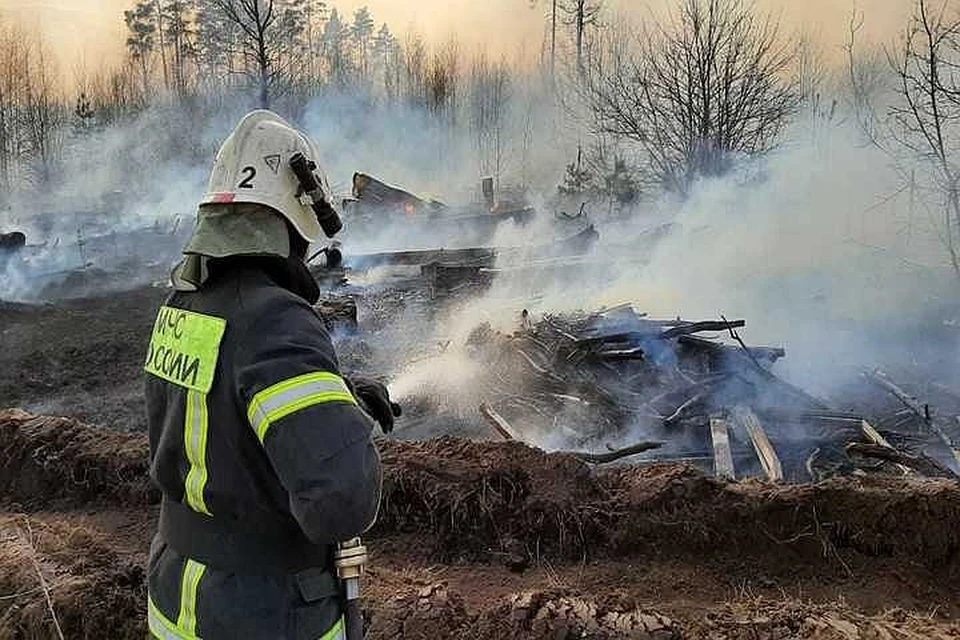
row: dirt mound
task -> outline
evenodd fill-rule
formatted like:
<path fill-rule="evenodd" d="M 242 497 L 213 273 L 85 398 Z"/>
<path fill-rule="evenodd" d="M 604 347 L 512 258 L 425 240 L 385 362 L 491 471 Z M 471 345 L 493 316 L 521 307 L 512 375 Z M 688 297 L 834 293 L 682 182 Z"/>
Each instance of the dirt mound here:
<path fill-rule="evenodd" d="M 18 410 L 0 411 L 0 456 L 4 461 L 0 474 L 0 500 L 20 502 L 24 507 L 49 506 L 52 502 L 82 506 L 108 503 L 132 506 L 150 504 L 159 500 L 159 494 L 151 488 L 148 473 L 148 445 L 145 436 L 117 433 L 85 425 L 75 420 L 34 416 Z"/>
<path fill-rule="evenodd" d="M 485 553 L 492 548 L 496 552 L 519 553 L 526 546 L 540 545 L 541 551 L 574 557 L 582 555 L 587 541 L 599 537 L 607 521 L 598 510 L 605 498 L 590 469 L 570 456 L 553 455 L 516 443 L 481 443 L 446 437 L 438 440 L 417 443 L 383 442 L 381 446 L 386 473 L 381 513 L 376 532 L 430 532 L 437 537 L 439 554 L 446 555 Z"/>
<path fill-rule="evenodd" d="M 479 443 L 446 438 L 422 443 L 381 442 L 386 478 L 381 518 L 368 542 L 375 551 L 367 603 L 374 638 L 622 638 L 739 640 L 809 638 L 828 640 L 960 637 L 951 621 L 882 611 L 899 604 L 910 610 L 937 606 L 944 616 L 957 615 L 960 484 L 942 481 L 842 479 L 815 485 L 720 482 L 688 467 L 665 465 L 644 468 L 594 469 L 567 455 L 548 454 L 516 443 Z M 0 506 L 0 572 L 0 638 L 50 638 L 52 619 L 39 576 L 44 575 L 53 608 L 68 638 L 142 638 L 143 568 L 156 517 L 148 476 L 146 436 L 103 431 L 71 420 L 0 411 Z M 818 590 L 820 603 L 809 604 L 780 596 L 787 589 Z M 857 608 L 834 602 L 837 593 L 858 594 Z M 753 598 L 741 585 L 750 583 L 772 601 Z"/>
<path fill-rule="evenodd" d="M 56 614 L 56 619 L 66 638 L 142 638 L 144 633 L 142 610 L 146 595 L 141 551 L 124 553 L 112 538 L 76 519 L 71 521 L 41 514 L 34 516 L 0 514 L 0 595 L 0 638 L 56 638 L 52 609 Z"/>
<path fill-rule="evenodd" d="M 846 563 L 858 556 L 896 558 L 931 567 L 956 581 L 960 574 L 960 485 L 953 481 L 843 478 L 814 485 L 778 485 L 754 481 L 738 483 L 722 482 L 681 464 L 594 470 L 570 456 L 546 453 L 517 443 L 478 443 L 445 438 L 424 443 L 383 443 L 386 483 L 378 533 L 414 532 L 435 534 L 440 558 L 494 556 L 521 567 L 542 552 L 567 559 L 659 553 L 708 553 L 712 561 L 749 559 L 774 572 L 845 570 Z"/>
<path fill-rule="evenodd" d="M 568 455 L 550 454 L 516 443 L 483 443 L 446 438 L 420 443 L 381 441 L 385 478 L 381 514 L 372 535 L 381 537 L 413 533 L 433 540 L 429 554 L 439 561 L 462 560 L 499 561 L 521 570 L 542 555 L 566 560 L 671 553 L 708 553 L 713 562 L 751 560 L 774 572 L 842 571 L 857 557 L 892 558 L 928 567 L 952 581 L 960 578 L 960 484 L 949 481 L 896 479 L 836 479 L 816 485 L 777 485 L 753 481 L 739 483 L 721 482 L 689 467 L 673 465 L 596 470 Z M 145 435 L 108 432 L 69 419 L 36 417 L 20 411 L 0 412 L 0 453 L 6 461 L 0 473 L 0 495 L 29 507 L 57 501 L 68 505 L 113 504 L 148 505 L 159 499 L 147 476 L 147 441 Z"/>
<path fill-rule="evenodd" d="M 692 469 L 669 464 L 644 468 L 625 468 L 603 474 L 602 481 L 615 496 L 622 514 L 609 540 L 620 555 L 666 549 L 717 552 L 726 548 L 739 556 L 764 557 L 789 567 L 803 566 L 811 570 L 844 563 L 839 551 L 849 551 L 872 557 L 897 557 L 943 569 L 955 577 L 960 577 L 960 530 L 954 525 L 960 521 L 960 484 L 953 481 L 870 478 L 840 478 L 813 485 L 778 485 L 754 481 L 735 483 L 718 481 Z"/>

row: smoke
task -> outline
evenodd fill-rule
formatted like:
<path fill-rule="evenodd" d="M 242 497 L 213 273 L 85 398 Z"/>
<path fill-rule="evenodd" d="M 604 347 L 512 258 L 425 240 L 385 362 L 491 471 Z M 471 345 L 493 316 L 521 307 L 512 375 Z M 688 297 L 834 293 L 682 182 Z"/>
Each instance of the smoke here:
<path fill-rule="evenodd" d="M 927 358 L 940 362 L 960 356 L 955 332 L 947 344 L 928 334 L 956 304 L 957 281 L 946 266 L 936 223 L 921 194 L 910 194 L 883 154 L 863 142 L 852 124 L 803 121 L 795 127 L 780 150 L 758 160 L 741 159 L 735 172 L 723 178 L 702 181 L 682 203 L 668 198 L 643 202 L 627 220 L 607 217 L 607 203 L 593 202 L 586 210 L 602 236 L 592 254 L 576 259 L 545 255 L 536 248 L 582 229 L 582 225 L 554 219 L 552 197 L 573 147 L 550 133 L 555 114 L 534 90 L 517 88 L 512 114 L 504 126 L 504 176 L 526 172 L 538 218 L 528 225 L 502 223 L 484 244 L 527 248 L 536 270 L 515 257 L 497 262 L 492 287 L 484 295 L 428 315 L 419 307 L 399 316 L 376 339 L 395 355 L 385 365 L 394 393 L 403 399 L 424 397 L 458 416 L 474 416 L 486 390 L 486 373 L 471 353 L 469 337 L 481 323 L 505 334 L 517 328 L 523 311 L 538 315 L 630 303 L 653 316 L 705 319 L 723 316 L 748 320 L 743 336 L 749 343 L 785 346 L 789 354 L 777 371 L 821 395 L 834 398 L 861 368 Z M 155 107 L 123 124 L 72 136 L 67 142 L 64 168 L 46 193 L 28 193 L 0 214 L 0 227 L 26 230 L 29 240 L 26 264 L 14 262 L 0 284 L 0 298 L 22 298 L 37 290 L 25 274 L 55 273 L 87 265 L 112 270 L 131 260 L 156 266 L 143 272 L 147 281 L 168 270 L 189 232 L 215 151 L 244 110 L 239 103 L 230 109 Z M 338 196 L 349 196 L 354 170 L 370 173 L 425 197 L 457 205 L 476 200 L 485 164 L 466 122 L 455 125 L 414 108 L 377 104 L 354 96 L 332 95 L 314 101 L 294 119 L 314 138 L 323 155 L 321 162 Z M 380 250 L 451 247 L 463 242 L 462 229 L 387 218 L 373 226 L 349 228 L 343 239 L 347 255 Z M 669 222 L 673 231 L 652 247 L 648 231 Z M 365 284 L 375 287 L 387 274 L 369 274 Z"/>
<path fill-rule="evenodd" d="M 645 204 L 627 221 L 612 221 L 595 214 L 601 234 L 599 245 L 587 259 L 558 261 L 552 268 L 526 272 L 510 264 L 497 264 L 500 273 L 487 294 L 466 304 L 442 320 L 443 333 L 454 341 L 443 357 L 400 373 L 393 386 L 405 392 L 414 386 L 441 388 L 448 405 L 460 398 L 459 412 L 477 411 L 476 389 L 484 387 L 489 371 L 465 388 L 462 372 L 470 370 L 469 332 L 483 323 L 507 335 L 519 328 L 523 310 L 534 315 L 611 307 L 627 302 L 653 317 L 689 319 L 744 318 L 748 324 L 741 334 L 750 344 L 786 347 L 788 357 L 775 368 L 778 374 L 843 408 L 850 406 L 843 393 L 865 370 L 879 367 L 904 370 L 955 384 L 960 347 L 958 279 L 949 267 L 935 208 L 907 186 L 882 152 L 864 142 L 853 125 L 804 121 L 794 127 L 782 149 L 760 160 L 741 160 L 732 175 L 700 182 L 683 202 L 667 198 Z M 542 215 L 539 224 L 524 230 L 501 226 L 501 240 L 541 243 L 549 237 L 552 225 Z M 669 220 L 672 231 L 649 251 L 644 248 L 645 233 Z M 561 447 L 567 439 L 543 442 Z"/>

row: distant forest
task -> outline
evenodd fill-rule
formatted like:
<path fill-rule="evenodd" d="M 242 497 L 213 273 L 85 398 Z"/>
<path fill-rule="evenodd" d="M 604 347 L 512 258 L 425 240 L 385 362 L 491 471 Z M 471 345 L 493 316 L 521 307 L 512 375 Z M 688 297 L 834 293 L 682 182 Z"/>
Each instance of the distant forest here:
<path fill-rule="evenodd" d="M 398 107 L 418 114 L 471 149 L 473 169 L 496 179 L 578 198 L 601 198 L 628 209 L 637 199 L 667 192 L 684 196 L 698 180 L 724 175 L 738 163 L 770 153 L 797 122 L 821 132 L 855 123 L 864 142 L 881 148 L 939 218 L 950 259 L 960 273 L 960 162 L 960 1 L 911 0 L 916 8 L 899 41 L 880 45 L 858 41 L 861 27 L 869 16 L 852 10 L 844 61 L 831 64 L 809 37 L 784 31 L 775 16 L 759 11 L 749 0 L 681 0 L 671 9 L 631 24 L 599 0 L 517 0 L 517 11 L 539 11 L 544 17 L 543 37 L 528 60 L 515 60 L 460 46 L 455 37 L 432 43 L 412 31 L 401 37 L 364 7 L 349 15 L 319 0 L 140 0 L 124 12 L 126 56 L 121 63 L 74 70 L 69 85 L 40 36 L 14 23 L 0 22 L 0 187 L 5 197 L 28 190 L 40 191 L 88 151 L 84 141 L 160 112 L 147 136 L 162 133 L 163 147 L 157 157 L 207 158 L 211 149 L 198 143 L 197 126 L 213 117 L 260 106 L 274 108 L 297 122 L 310 106 L 331 96 L 347 96 L 372 112 L 394 113 Z M 564 156 L 551 185 L 531 170 L 545 154 Z"/>

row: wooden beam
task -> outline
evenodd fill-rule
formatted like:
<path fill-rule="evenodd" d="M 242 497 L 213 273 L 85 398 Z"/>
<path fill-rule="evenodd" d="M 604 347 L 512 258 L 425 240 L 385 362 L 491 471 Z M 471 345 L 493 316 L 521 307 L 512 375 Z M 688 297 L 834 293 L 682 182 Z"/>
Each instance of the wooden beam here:
<path fill-rule="evenodd" d="M 726 421 L 722 419 L 711 419 L 711 432 L 713 447 L 714 473 L 716 477 L 728 479 L 732 480 L 736 478 Z"/>
<path fill-rule="evenodd" d="M 912 411 L 921 419 L 929 422 L 930 418 L 929 407 L 920 403 L 916 397 L 910 395 L 889 379 L 880 371 L 867 371 L 863 374 L 877 385 L 896 397 L 901 403 Z"/>
<path fill-rule="evenodd" d="M 481 414 L 485 417 L 491 426 L 504 440 L 511 441 L 521 441 L 521 439 L 508 421 L 507 421 L 488 405 L 484 403 L 480 405 L 479 410 Z"/>
<path fill-rule="evenodd" d="M 867 420 L 861 420 L 861 429 L 867 439 L 875 445 L 883 447 L 892 450 L 896 450 Z M 902 464 L 896 464 L 897 468 L 905 475 L 910 475 L 914 472 L 910 468 Z"/>
<path fill-rule="evenodd" d="M 893 395 L 903 404 L 919 417 L 924 425 L 930 429 L 949 448 L 956 463 L 960 466 L 960 442 L 954 439 L 950 433 L 951 427 L 945 424 L 941 417 L 932 415 L 929 404 L 920 402 L 916 397 L 910 395 L 879 371 L 872 372 L 866 371 L 865 375 L 873 382 Z"/>
<path fill-rule="evenodd" d="M 760 461 L 769 480 L 774 481 L 779 481 L 783 479 L 783 474 L 781 462 L 760 421 L 751 409 L 742 404 L 734 409 L 733 415 L 738 423 L 745 428 L 749 436 Z"/>
<path fill-rule="evenodd" d="M 648 451 L 661 448 L 664 444 L 661 442 L 641 442 L 634 445 L 604 453 L 597 454 L 586 452 L 564 452 L 572 455 L 585 462 L 593 464 L 604 464 L 612 462 Z"/>

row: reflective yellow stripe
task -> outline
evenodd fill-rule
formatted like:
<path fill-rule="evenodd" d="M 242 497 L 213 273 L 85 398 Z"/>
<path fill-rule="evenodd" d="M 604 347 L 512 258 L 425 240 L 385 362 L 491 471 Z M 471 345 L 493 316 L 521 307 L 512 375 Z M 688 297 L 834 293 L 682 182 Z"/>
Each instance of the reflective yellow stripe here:
<path fill-rule="evenodd" d="M 149 597 L 148 600 L 148 624 L 152 636 L 160 640 L 201 640 L 200 638 L 179 628 L 162 614 Z M 342 617 L 331 629 L 317 640 L 345 640 L 345 623 Z"/>
<path fill-rule="evenodd" d="M 152 637 L 161 640 L 201 640 L 193 634 L 186 632 L 178 628 L 175 624 L 165 617 L 148 595 L 148 626 Z"/>
<path fill-rule="evenodd" d="M 310 406 L 327 403 L 357 403 L 346 384 L 340 376 L 326 372 L 314 372 L 283 381 L 260 392 L 253 398 L 248 409 L 248 419 L 262 444 L 267 433 L 274 422 Z"/>
<path fill-rule="evenodd" d="M 185 482 L 185 501 L 193 510 L 207 515 L 211 515 L 206 505 L 204 497 L 204 490 L 208 477 L 206 466 L 206 451 L 208 435 L 208 415 L 206 395 L 197 391 L 189 390 L 186 396 L 184 439 L 185 453 L 190 466 Z"/>
<path fill-rule="evenodd" d="M 345 623 L 342 617 L 330 630 L 317 640 L 344 640 L 345 636 Z"/>
<path fill-rule="evenodd" d="M 176 627 L 193 636 L 196 635 L 197 619 L 196 607 L 199 584 L 206 568 L 203 564 L 188 559 L 184 567 L 181 585 L 181 596 L 180 611 Z"/>

